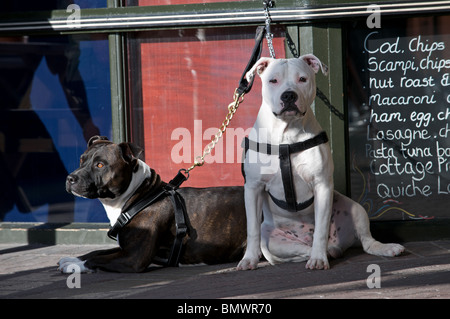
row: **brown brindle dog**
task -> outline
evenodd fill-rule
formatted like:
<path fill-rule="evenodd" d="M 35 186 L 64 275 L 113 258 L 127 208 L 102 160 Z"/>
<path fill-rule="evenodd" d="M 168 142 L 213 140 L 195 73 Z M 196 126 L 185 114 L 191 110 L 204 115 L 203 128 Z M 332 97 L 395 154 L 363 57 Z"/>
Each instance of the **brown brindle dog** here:
<path fill-rule="evenodd" d="M 157 193 L 166 185 L 155 171 L 138 158 L 143 149 L 129 143 L 115 144 L 103 137 L 95 136 L 88 142 L 88 148 L 80 158 L 80 167 L 67 177 L 66 188 L 68 192 L 81 197 L 93 199 L 98 198 L 102 203 L 107 213 L 111 225 L 114 225 L 119 215 L 129 207 L 150 193 Z M 186 188 L 177 191 L 183 197 L 187 211 L 187 219 L 188 233 L 183 242 L 182 254 L 180 260 L 180 264 L 193 264 L 202 263 L 211 264 L 237 261 L 243 256 L 246 240 L 246 222 L 243 187 Z M 157 263 L 168 258 L 175 236 L 175 221 L 173 205 L 168 197 L 164 197 L 141 211 L 126 225 L 121 229 L 118 235 L 119 247 L 107 250 L 97 251 L 78 257 L 65 257 L 60 260 L 58 269 L 65 273 L 70 272 L 70 265 L 76 264 L 82 272 L 91 272 L 97 269 L 119 272 L 142 272 L 152 263 Z"/>

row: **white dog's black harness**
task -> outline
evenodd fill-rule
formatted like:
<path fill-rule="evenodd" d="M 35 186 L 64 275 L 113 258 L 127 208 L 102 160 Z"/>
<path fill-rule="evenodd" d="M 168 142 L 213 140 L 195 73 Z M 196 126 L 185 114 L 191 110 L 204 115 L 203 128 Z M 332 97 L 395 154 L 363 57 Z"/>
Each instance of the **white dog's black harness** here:
<path fill-rule="evenodd" d="M 267 155 L 279 155 L 281 173 L 285 196 L 285 201 L 276 198 L 269 192 L 270 197 L 276 205 L 288 211 L 295 212 L 300 211 L 310 206 L 314 201 L 314 196 L 305 202 L 297 203 L 296 198 L 292 172 L 290 155 L 301 152 L 319 145 L 328 142 L 327 132 L 323 131 L 313 138 L 300 142 L 292 144 L 285 144 L 275 145 L 255 142 L 246 137 L 243 142 L 244 152 L 244 158 L 249 149 Z M 242 172 L 245 180 L 244 170 L 242 168 Z"/>

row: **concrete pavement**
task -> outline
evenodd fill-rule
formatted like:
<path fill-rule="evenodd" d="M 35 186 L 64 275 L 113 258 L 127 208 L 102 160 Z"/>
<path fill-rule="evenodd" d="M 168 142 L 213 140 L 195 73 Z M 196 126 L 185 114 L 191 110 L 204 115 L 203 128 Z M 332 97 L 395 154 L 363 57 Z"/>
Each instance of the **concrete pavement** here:
<path fill-rule="evenodd" d="M 209 266 L 190 266 L 175 268 L 166 268 L 151 266 L 147 272 L 138 274 L 126 274 L 101 272 L 90 274 L 82 274 L 77 278 L 72 275 L 62 274 L 56 270 L 56 264 L 60 257 L 81 255 L 89 251 L 113 247 L 109 245 L 60 245 L 48 246 L 38 245 L 0 244 L 0 298 L 96 298 L 204 299 L 229 298 L 237 299 L 314 298 L 450 298 L 450 240 L 403 243 L 408 251 L 400 257 L 392 258 L 378 257 L 365 254 L 360 248 L 353 248 L 347 251 L 342 259 L 331 260 L 331 270 L 305 270 L 305 263 L 289 263 L 272 266 L 263 261 L 257 271 L 235 271 L 235 263 Z M 81 288 L 68 288 L 77 285 Z M 367 268 L 374 263 L 374 268 Z"/>

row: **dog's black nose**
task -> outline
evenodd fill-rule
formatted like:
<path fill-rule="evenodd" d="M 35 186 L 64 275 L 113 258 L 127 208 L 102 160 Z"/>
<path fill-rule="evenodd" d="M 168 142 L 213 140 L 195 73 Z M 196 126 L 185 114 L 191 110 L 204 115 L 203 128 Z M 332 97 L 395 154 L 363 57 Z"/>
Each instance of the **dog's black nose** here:
<path fill-rule="evenodd" d="M 282 93 L 281 98 L 282 102 L 286 105 L 288 105 L 297 101 L 298 97 L 298 96 L 295 92 L 291 91 L 284 91 L 286 92 Z"/>
<path fill-rule="evenodd" d="M 76 175 L 68 175 L 66 179 L 66 182 L 70 184 L 71 185 L 75 184 L 77 182 L 78 178 L 77 179 Z"/>

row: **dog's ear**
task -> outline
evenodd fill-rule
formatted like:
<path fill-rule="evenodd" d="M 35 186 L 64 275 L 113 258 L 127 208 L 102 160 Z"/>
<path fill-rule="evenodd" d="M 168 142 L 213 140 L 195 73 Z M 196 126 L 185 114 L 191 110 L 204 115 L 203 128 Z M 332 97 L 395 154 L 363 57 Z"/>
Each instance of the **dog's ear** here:
<path fill-rule="evenodd" d="M 103 136 L 101 136 L 95 135 L 97 136 L 92 136 L 89 140 L 87 146 L 88 148 L 94 144 L 95 143 L 102 141 L 109 141 L 107 137 Z"/>
<path fill-rule="evenodd" d="M 133 157 L 136 158 L 140 158 L 138 157 L 142 154 L 143 150 L 142 148 L 132 143 L 128 143 L 122 142 L 124 143 L 120 143 L 119 146 L 122 150 L 122 153 L 125 159 L 128 159 Z"/>
<path fill-rule="evenodd" d="M 262 58 L 260 58 L 255 64 L 246 74 L 246 78 L 249 83 L 252 81 L 256 73 L 259 75 L 261 75 L 268 66 L 273 60 L 272 58 L 264 57 Z"/>
<path fill-rule="evenodd" d="M 136 168 L 137 168 L 137 160 L 141 154 L 142 154 L 143 150 L 142 148 L 132 143 L 127 143 L 123 142 L 118 145 L 121 149 L 123 158 L 128 162 L 133 164 L 132 165 Z"/>
<path fill-rule="evenodd" d="M 307 63 L 314 71 L 317 74 L 320 68 L 321 70 L 324 75 L 328 75 L 328 66 L 321 62 L 317 57 L 312 54 L 305 54 L 307 55 L 300 56 L 299 59 L 301 59 Z"/>

